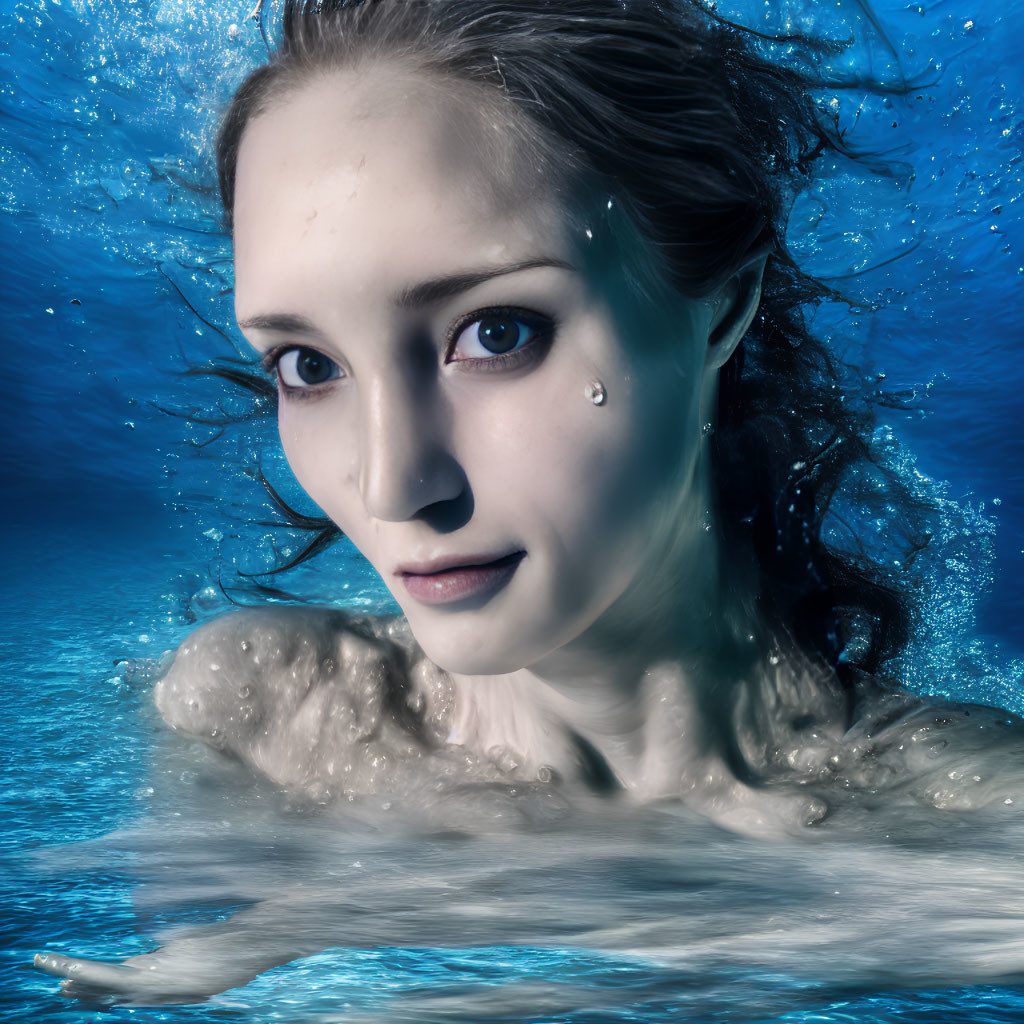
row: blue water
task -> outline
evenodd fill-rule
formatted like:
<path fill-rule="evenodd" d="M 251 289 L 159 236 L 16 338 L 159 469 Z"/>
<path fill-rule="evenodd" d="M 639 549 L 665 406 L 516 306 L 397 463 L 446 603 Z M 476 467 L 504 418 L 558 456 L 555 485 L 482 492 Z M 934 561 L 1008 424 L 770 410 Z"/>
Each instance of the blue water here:
<path fill-rule="evenodd" d="M 54 982 L 27 967 L 34 951 L 51 948 L 114 959 L 155 948 L 161 931 L 174 923 L 223 920 L 264 884 L 258 849 L 244 898 L 193 849 L 238 854 L 248 818 L 218 804 L 219 768 L 177 761 L 150 703 L 148 685 L 160 658 L 200 620 L 227 606 L 220 585 L 246 600 L 236 571 L 257 569 L 291 541 L 261 525 L 267 503 L 245 469 L 258 454 L 277 485 L 294 495 L 270 426 L 233 431 L 206 447 L 215 430 L 189 426 L 160 409 L 207 408 L 225 396 L 175 376 L 188 362 L 231 353 L 230 253 L 209 193 L 216 112 L 264 49 L 243 3 L 191 0 L 7 0 L 0 5 L 0 172 L 3 362 L 0 385 L 4 631 L 0 646 L 4 717 L 2 749 L 2 1020 L 95 1021 L 98 1011 L 61 1001 Z M 867 374 L 913 393 L 907 410 L 886 415 L 896 459 L 946 501 L 939 530 L 947 547 L 930 572 L 930 613 L 905 675 L 911 686 L 1024 711 L 1024 425 L 1019 396 L 1024 385 L 1024 64 L 1020 60 L 1024 5 L 1019 1 L 880 3 L 874 5 L 903 69 L 926 83 L 904 100 L 837 93 L 837 110 L 857 139 L 913 166 L 913 180 L 878 179 L 841 167 L 794 210 L 789 243 L 812 270 L 837 279 L 864 307 L 822 309 L 817 324 Z M 147 1021 L 482 1020 L 549 1021 L 1020 1021 L 1024 998 L 1016 988 L 883 984 L 830 992 L 828 974 L 810 981 L 741 957 L 707 971 L 569 942 L 535 942 L 497 929 L 434 949 L 424 940 L 367 942 L 297 960 L 200 1007 L 113 1010 L 106 1019 Z M 383 610 L 388 596 L 351 549 L 339 547 L 324 564 L 284 584 L 298 593 Z M 870 37 L 856 5 L 721 2 L 718 9 L 771 29 L 810 10 L 822 31 Z M 294 809 L 275 809 L 264 856 L 293 840 L 305 852 L 319 849 Z M 607 912 L 627 914 L 672 872 L 655 866 L 637 873 Z M 878 37 L 853 49 L 851 58 L 893 75 L 896 60 Z M 201 892 L 174 885 L 182 864 L 209 880 Z M 586 881 L 613 891 L 619 871 Z M 399 865 L 408 846 L 382 854 L 382 864 Z M 556 903 L 564 894 L 553 881 L 545 898 Z M 195 835 L 174 823 L 201 819 Z"/>

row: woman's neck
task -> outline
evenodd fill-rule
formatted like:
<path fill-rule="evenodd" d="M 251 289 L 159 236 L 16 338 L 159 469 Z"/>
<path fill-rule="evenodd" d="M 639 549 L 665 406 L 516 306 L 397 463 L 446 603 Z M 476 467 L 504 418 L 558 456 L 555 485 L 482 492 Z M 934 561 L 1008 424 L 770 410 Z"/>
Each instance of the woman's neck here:
<path fill-rule="evenodd" d="M 764 789 L 749 776 L 777 770 L 778 751 L 796 750 L 801 741 L 793 723 L 803 718 L 838 740 L 844 731 L 842 699 L 822 678 L 802 671 L 798 663 L 774 665 L 768 660 L 742 655 L 688 669 L 682 659 L 659 661 L 634 674 L 544 677 L 529 668 L 501 676 L 453 676 L 454 698 L 449 741 L 496 760 L 522 777 L 546 779 L 554 774 L 601 789 L 612 787 L 637 800 L 675 799 L 729 829 L 763 837 L 789 835 L 820 819 L 826 808 L 798 786 Z"/>
<path fill-rule="evenodd" d="M 562 659 L 499 676 L 452 676 L 456 693 L 450 740 L 485 754 L 499 749 L 529 775 L 551 768 L 564 775 L 580 775 L 581 763 L 597 756 L 623 789 L 642 799 L 678 794 L 722 761 L 713 738 L 721 732 L 713 720 L 716 712 L 701 668 L 685 668 L 681 657 L 651 660 L 623 656 L 617 659 Z"/>

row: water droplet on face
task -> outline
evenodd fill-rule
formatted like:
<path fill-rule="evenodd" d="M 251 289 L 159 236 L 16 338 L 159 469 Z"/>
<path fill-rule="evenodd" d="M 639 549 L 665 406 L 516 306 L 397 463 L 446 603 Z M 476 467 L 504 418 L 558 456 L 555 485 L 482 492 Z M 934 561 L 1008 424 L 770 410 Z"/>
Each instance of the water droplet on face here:
<path fill-rule="evenodd" d="M 584 389 L 584 395 L 595 405 L 599 406 L 605 403 L 607 395 L 603 384 L 599 381 L 595 381 L 588 384 Z"/>

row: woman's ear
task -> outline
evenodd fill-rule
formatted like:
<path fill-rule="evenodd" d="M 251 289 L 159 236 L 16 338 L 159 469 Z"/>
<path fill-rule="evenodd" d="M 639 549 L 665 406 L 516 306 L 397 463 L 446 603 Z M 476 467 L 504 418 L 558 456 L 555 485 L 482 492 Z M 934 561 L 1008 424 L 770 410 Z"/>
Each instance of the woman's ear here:
<path fill-rule="evenodd" d="M 706 369 L 718 370 L 727 362 L 746 333 L 757 311 L 761 295 L 761 286 L 768 253 L 761 253 L 751 258 L 730 277 L 708 301 L 712 306 L 712 317 L 709 331 Z"/>

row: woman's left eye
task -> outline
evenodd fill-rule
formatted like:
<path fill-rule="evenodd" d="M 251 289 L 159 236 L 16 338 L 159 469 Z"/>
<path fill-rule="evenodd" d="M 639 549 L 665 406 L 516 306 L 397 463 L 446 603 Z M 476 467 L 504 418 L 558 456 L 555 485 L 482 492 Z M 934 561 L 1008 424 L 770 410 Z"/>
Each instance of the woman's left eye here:
<path fill-rule="evenodd" d="M 475 361 L 507 361 L 501 357 L 513 357 L 524 349 L 546 339 L 550 335 L 552 324 L 541 317 L 497 310 L 477 315 L 457 331 L 449 356 L 448 362 Z"/>

